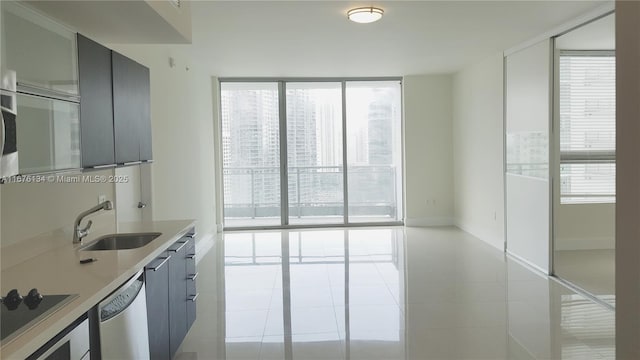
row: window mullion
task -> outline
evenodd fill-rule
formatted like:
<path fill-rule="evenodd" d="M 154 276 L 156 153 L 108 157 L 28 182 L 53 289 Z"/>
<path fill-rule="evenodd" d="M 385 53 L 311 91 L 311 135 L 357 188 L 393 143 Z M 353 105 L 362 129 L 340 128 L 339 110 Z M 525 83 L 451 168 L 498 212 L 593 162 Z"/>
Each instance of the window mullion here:
<path fill-rule="evenodd" d="M 343 168 L 343 203 L 344 221 L 344 225 L 349 224 L 349 218 L 348 214 L 349 210 L 348 198 L 348 175 L 347 166 L 348 162 L 347 153 L 347 126 L 346 122 L 347 118 L 346 113 L 346 81 L 341 81 L 342 103 L 342 128 Z"/>
<path fill-rule="evenodd" d="M 280 155 L 280 182 L 281 216 L 281 225 L 285 226 L 289 224 L 288 177 L 288 167 L 287 132 L 287 124 L 286 101 L 286 83 L 283 81 L 278 81 L 278 88 L 279 114 L 279 133 Z"/>

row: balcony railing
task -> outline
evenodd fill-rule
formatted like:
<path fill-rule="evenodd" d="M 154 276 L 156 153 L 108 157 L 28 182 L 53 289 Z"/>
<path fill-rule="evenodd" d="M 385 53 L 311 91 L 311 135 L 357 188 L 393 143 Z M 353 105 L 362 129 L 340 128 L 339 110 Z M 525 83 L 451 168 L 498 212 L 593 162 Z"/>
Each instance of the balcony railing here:
<path fill-rule="evenodd" d="M 224 209 L 226 218 L 252 218 L 279 217 L 281 213 L 280 194 L 280 167 L 225 167 L 223 171 L 224 177 Z M 289 200 L 289 217 L 344 217 L 343 167 L 339 166 L 302 166 L 288 168 Z M 350 216 L 367 216 L 397 218 L 398 202 L 397 175 L 395 166 L 385 166 L 369 165 L 348 167 L 348 202 Z"/>

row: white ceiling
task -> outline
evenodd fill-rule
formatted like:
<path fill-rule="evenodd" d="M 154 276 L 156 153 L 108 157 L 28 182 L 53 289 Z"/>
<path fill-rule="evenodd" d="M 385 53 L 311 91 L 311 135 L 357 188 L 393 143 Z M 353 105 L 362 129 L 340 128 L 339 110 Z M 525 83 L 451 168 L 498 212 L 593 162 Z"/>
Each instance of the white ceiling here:
<path fill-rule="evenodd" d="M 615 50 L 615 15 L 612 14 L 580 27 L 560 36 L 556 40 L 556 46 L 558 49 L 573 50 Z"/>
<path fill-rule="evenodd" d="M 192 5 L 193 49 L 197 59 L 205 62 L 211 73 L 223 76 L 384 76 L 453 72 L 474 61 L 516 45 L 536 36 L 603 4 L 603 1 L 397 1 L 375 2 L 309 1 L 193 1 Z M 346 12 L 349 8 L 371 4 L 382 7 L 386 13 L 381 21 L 370 24 L 356 24 L 347 20 Z"/>

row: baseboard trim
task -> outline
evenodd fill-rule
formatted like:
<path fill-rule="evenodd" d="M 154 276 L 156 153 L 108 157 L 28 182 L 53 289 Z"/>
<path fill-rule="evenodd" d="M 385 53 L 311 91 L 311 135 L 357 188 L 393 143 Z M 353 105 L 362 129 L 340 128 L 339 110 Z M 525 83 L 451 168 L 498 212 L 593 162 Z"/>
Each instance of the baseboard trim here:
<path fill-rule="evenodd" d="M 443 226 L 453 226 L 454 224 L 453 218 L 447 217 L 429 217 L 427 218 L 406 218 L 404 221 L 405 226 L 410 227 L 422 227 Z"/>
<path fill-rule="evenodd" d="M 611 250 L 615 249 L 615 238 L 556 238 L 554 241 L 555 250 Z"/>
<path fill-rule="evenodd" d="M 200 263 L 199 262 L 210 250 L 214 248 L 216 237 L 217 239 L 217 233 L 210 232 L 202 235 L 203 236 L 197 236 L 196 241 L 196 264 Z"/>
<path fill-rule="evenodd" d="M 463 223 L 456 219 L 454 221 L 454 225 L 463 231 L 468 233 L 472 235 L 491 246 L 502 252 L 506 252 L 505 246 L 505 242 L 504 238 L 500 239 L 501 238 L 493 238 L 489 236 L 486 236 L 477 231 L 476 231 L 469 226 Z"/>

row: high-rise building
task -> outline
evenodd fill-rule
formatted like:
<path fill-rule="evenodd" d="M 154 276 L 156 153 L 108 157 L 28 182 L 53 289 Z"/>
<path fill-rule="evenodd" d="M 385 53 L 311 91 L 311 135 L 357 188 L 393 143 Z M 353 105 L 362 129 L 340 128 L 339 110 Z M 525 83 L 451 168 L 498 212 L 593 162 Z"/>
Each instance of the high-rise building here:
<path fill-rule="evenodd" d="M 277 92 L 265 89 L 235 89 L 221 92 L 221 103 L 223 123 L 222 137 L 223 145 L 223 164 L 225 172 L 224 182 L 225 188 L 225 202 L 229 204 L 243 204 L 252 208 L 261 205 L 265 207 L 278 207 L 280 196 L 279 163 L 279 136 L 278 97 Z"/>
<path fill-rule="evenodd" d="M 393 152 L 393 136 L 389 136 L 394 132 L 393 119 L 393 111 L 392 104 L 388 99 L 392 95 L 390 89 L 383 89 L 377 88 L 373 90 L 374 100 L 369 104 L 368 115 L 368 152 L 368 165 L 388 165 L 392 164 L 393 160 L 392 156 Z"/>

